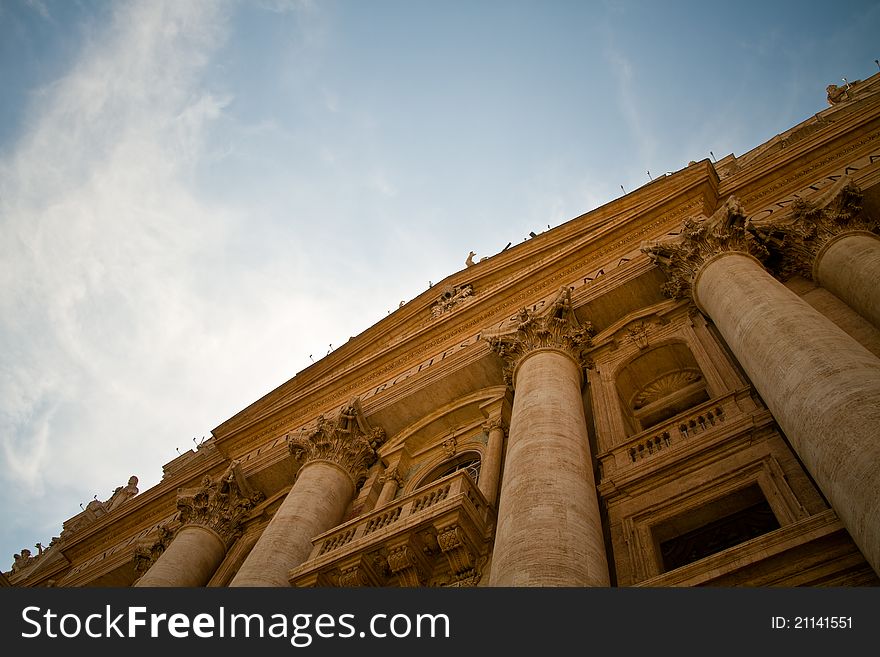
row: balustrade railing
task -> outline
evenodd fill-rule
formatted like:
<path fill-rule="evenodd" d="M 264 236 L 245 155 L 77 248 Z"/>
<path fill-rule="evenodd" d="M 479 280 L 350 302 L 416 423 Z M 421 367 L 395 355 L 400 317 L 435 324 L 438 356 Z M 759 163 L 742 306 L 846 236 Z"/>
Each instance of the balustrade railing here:
<path fill-rule="evenodd" d="M 699 435 L 724 426 L 732 415 L 739 415 L 734 392 L 724 396 L 704 402 L 670 419 L 636 435 L 605 453 L 600 458 L 601 467 L 604 474 L 630 466 L 675 448 Z"/>
<path fill-rule="evenodd" d="M 387 528 L 417 522 L 419 517 L 431 517 L 438 505 L 454 505 L 466 499 L 484 520 L 489 508 L 488 504 L 466 471 L 458 471 L 368 514 L 352 520 L 314 539 L 312 557 L 322 557 L 360 539 Z"/>

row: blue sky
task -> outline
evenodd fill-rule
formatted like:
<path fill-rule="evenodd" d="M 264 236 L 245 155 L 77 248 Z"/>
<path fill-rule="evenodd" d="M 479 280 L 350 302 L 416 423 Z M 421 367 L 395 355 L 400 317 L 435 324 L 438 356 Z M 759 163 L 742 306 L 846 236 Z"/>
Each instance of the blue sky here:
<path fill-rule="evenodd" d="M 143 491 L 160 481 L 162 466 L 228 418 L 447 275 L 463 268 L 469 250 L 483 258 L 600 205 L 692 160 L 743 153 L 826 107 L 825 85 L 868 77 L 879 70 L 880 3 L 872 2 L 471 2 L 270 0 L 201 2 L 0 0 L 0 401 L 0 486 L 3 502 L 0 568 L 9 570 L 13 554 L 59 534 L 62 522 L 95 497 L 106 499 L 134 473 Z"/>

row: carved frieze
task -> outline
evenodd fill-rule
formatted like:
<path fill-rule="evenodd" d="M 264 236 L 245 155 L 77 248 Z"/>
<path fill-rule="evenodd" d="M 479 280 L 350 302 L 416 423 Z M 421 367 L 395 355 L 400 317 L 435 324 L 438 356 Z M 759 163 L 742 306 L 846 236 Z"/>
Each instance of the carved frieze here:
<path fill-rule="evenodd" d="M 323 415 L 319 416 L 315 427 L 301 431 L 295 436 L 289 438 L 288 445 L 293 456 L 304 465 L 309 462 L 321 460 L 333 462 L 347 471 L 357 487 L 366 477 L 367 470 L 376 460 L 376 449 L 385 441 L 384 429 L 371 427 L 364 416 L 358 399 L 354 398 L 341 409 L 335 420 L 328 420 Z"/>
<path fill-rule="evenodd" d="M 732 195 L 711 217 L 702 219 L 690 218 L 685 221 L 680 235 L 676 240 L 645 244 L 641 249 L 667 274 L 668 280 L 663 289 L 665 294 L 673 298 L 683 298 L 692 293 L 692 286 L 698 272 L 711 257 L 722 252 L 742 252 L 763 260 L 768 254 L 766 247 L 758 241 L 752 230 L 741 203 Z"/>
<path fill-rule="evenodd" d="M 576 362 L 586 365 L 584 353 L 591 343 L 592 326 L 588 323 L 581 326 L 575 316 L 571 301 L 571 290 L 564 286 L 546 312 L 535 313 L 523 308 L 519 313 L 519 320 L 514 330 L 503 334 L 489 334 L 485 336 L 491 348 L 503 359 L 505 381 L 511 386 L 513 382 L 513 371 L 522 358 L 530 352 L 543 348 L 554 348 L 568 353 Z"/>
<path fill-rule="evenodd" d="M 177 506 L 178 510 L 177 520 L 181 526 L 189 524 L 203 525 L 213 530 L 229 543 L 240 533 L 242 522 L 249 511 L 263 499 L 262 493 L 254 491 L 247 482 L 243 475 L 238 461 L 233 461 L 224 473 L 217 477 L 205 476 L 198 487 L 178 490 Z"/>
<path fill-rule="evenodd" d="M 813 268 L 817 255 L 830 240 L 845 232 L 856 231 L 880 232 L 880 222 L 862 212 L 862 191 L 847 177 L 843 177 L 816 200 L 797 199 L 790 205 L 790 211 L 767 222 L 753 224 L 755 233 L 770 250 L 771 258 L 768 264 L 781 280 L 785 280 L 794 275 L 800 275 L 811 280 L 813 276 Z"/>

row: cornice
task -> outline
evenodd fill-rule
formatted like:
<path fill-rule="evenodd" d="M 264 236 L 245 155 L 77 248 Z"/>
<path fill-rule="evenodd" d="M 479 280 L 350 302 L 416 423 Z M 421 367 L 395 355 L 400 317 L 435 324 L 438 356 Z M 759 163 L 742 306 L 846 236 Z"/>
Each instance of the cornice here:
<path fill-rule="evenodd" d="M 865 131 L 865 126 L 877 121 L 880 111 L 880 74 L 876 74 L 861 84 L 861 90 L 855 100 L 830 106 L 736 158 L 733 165 L 742 165 L 735 172 L 722 179 L 719 192 L 723 198 L 735 193 L 742 197 L 745 204 L 750 207 L 752 201 L 745 192 L 745 188 L 762 179 L 771 171 L 775 174 L 781 169 L 811 153 L 817 149 L 838 141 L 854 130 Z"/>
<path fill-rule="evenodd" d="M 741 198 L 744 205 L 749 208 L 757 208 L 805 186 L 838 168 L 848 160 L 876 149 L 880 146 L 880 104 L 876 109 L 877 115 L 867 127 L 864 123 L 838 132 L 832 136 L 821 130 L 790 150 L 783 151 L 746 170 L 742 176 L 735 175 L 723 181 L 718 192 L 723 196 L 734 194 Z M 824 154 L 816 156 L 818 150 L 824 150 Z M 856 126 L 859 132 L 853 131 Z"/>

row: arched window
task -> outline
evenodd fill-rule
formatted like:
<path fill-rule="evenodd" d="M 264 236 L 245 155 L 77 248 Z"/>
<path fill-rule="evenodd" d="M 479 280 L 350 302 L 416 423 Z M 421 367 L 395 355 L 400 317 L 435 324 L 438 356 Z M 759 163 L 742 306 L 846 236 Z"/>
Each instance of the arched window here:
<path fill-rule="evenodd" d="M 454 458 L 441 464 L 435 468 L 420 482 L 419 487 L 425 486 L 447 476 L 459 471 L 464 470 L 476 485 L 479 478 L 481 462 L 480 453 L 473 451 L 469 451 L 458 455 Z"/>

